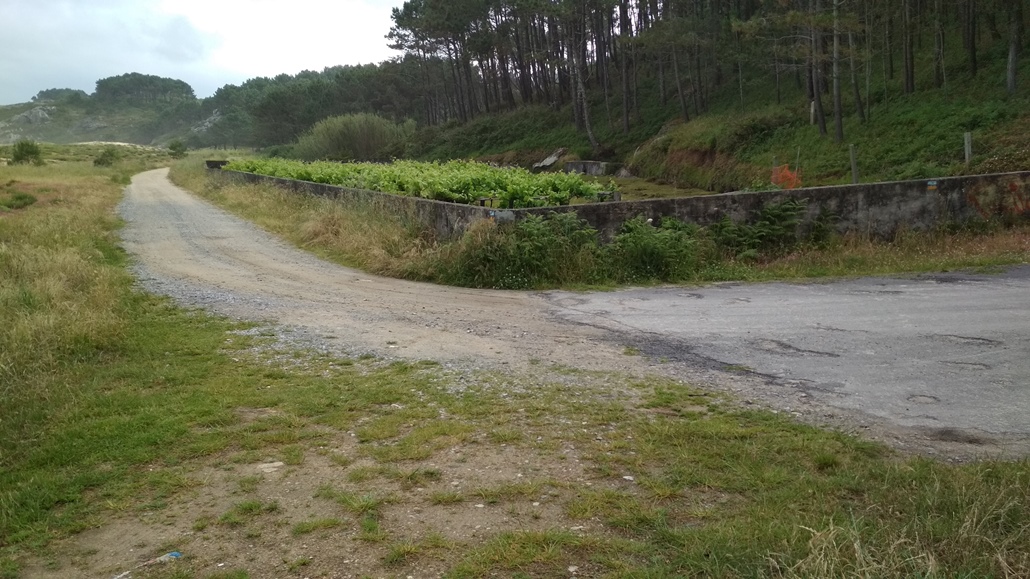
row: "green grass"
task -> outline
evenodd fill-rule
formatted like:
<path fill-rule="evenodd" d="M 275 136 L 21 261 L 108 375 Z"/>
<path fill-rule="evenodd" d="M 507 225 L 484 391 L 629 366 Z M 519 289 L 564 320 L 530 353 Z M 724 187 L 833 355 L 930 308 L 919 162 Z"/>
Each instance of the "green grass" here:
<path fill-rule="evenodd" d="M 293 526 L 292 530 L 292 534 L 296 536 L 308 534 L 318 531 L 340 528 L 344 524 L 341 520 L 333 518 L 323 518 L 302 522 Z"/>

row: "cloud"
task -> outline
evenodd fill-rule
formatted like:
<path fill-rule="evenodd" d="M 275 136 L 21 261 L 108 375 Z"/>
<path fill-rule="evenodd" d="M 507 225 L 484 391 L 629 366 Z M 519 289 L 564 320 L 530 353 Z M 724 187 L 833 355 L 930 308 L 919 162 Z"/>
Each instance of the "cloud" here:
<path fill-rule="evenodd" d="M 322 69 L 333 65 L 378 62 L 397 54 L 388 49 L 384 37 L 390 26 L 390 10 L 404 0 L 365 1 L 361 0 L 293 0 L 287 4 L 279 0 L 0 0 L 0 38 L 4 38 L 4 53 L 0 61 L 0 104 L 27 101 L 41 89 L 69 87 L 92 92 L 98 79 L 133 72 L 177 78 L 189 82 L 199 96 L 211 95 L 221 85 L 240 83 L 248 78 Z"/>
<path fill-rule="evenodd" d="M 0 5 L 0 37 L 5 39 L 5 56 L 0 62 L 0 78 L 5 79 L 0 89 L 0 103 L 24 102 L 41 89 L 60 87 L 79 88 L 91 93 L 97 79 L 129 72 L 166 75 L 183 72 L 182 65 L 202 62 L 216 45 L 216 39 L 197 30 L 184 18 L 154 13 L 148 4 L 123 0 L 4 0 Z"/>
<path fill-rule="evenodd" d="M 219 43 L 214 35 L 202 33 L 198 30 L 183 16 L 176 16 L 154 28 L 150 38 L 154 54 L 176 64 L 192 64 L 201 63 L 210 55 L 211 50 Z"/>

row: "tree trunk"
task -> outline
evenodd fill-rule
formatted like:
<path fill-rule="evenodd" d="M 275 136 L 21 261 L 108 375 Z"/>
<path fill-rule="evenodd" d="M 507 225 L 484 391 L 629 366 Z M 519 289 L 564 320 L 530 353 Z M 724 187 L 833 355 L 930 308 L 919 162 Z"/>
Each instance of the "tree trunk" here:
<path fill-rule="evenodd" d="M 630 40 L 630 36 L 628 0 L 621 0 L 619 7 L 620 35 L 618 46 L 619 44 L 620 71 L 622 95 L 622 128 L 624 133 L 629 133 L 630 127 L 630 98 L 628 64 L 628 44 Z"/>
<path fill-rule="evenodd" d="M 1009 48 L 1006 79 L 1006 86 L 1009 93 L 1015 93 L 1017 89 L 1017 82 L 1019 58 L 1022 46 L 1023 11 L 1022 0 L 1010 0 L 1010 33 Z"/>
<path fill-rule="evenodd" d="M 844 139 L 842 101 L 840 75 L 840 38 L 839 7 L 841 0 L 833 0 L 833 46 L 832 67 L 833 103 L 835 138 L 836 143 L 842 143 Z"/>
<path fill-rule="evenodd" d="M 855 46 L 854 48 L 853 32 L 848 32 L 848 45 L 850 56 L 850 65 L 851 81 L 857 113 L 861 122 L 865 123 L 867 120 L 861 92 L 857 70 Z"/>
<path fill-rule="evenodd" d="M 811 90 L 812 100 L 815 111 L 816 121 L 818 125 L 820 134 L 825 136 L 827 133 L 825 114 L 822 103 L 822 88 L 820 53 L 821 42 L 819 39 L 820 33 L 817 29 L 813 17 L 813 23 L 811 29 Z M 821 7 L 819 0 L 814 0 L 813 16 L 820 11 Z"/>
<path fill-rule="evenodd" d="M 595 156 L 600 153 L 600 146 L 593 132 L 590 116 L 589 105 L 583 80 L 581 63 L 578 62 L 578 50 L 574 50 L 569 52 L 574 55 L 573 69 L 574 81 L 576 85 L 577 99 L 579 101 L 581 109 L 580 118 Z"/>
<path fill-rule="evenodd" d="M 667 104 L 667 94 L 665 78 L 664 61 L 664 57 L 659 51 L 658 60 L 659 93 L 660 102 L 663 109 Z"/>
<path fill-rule="evenodd" d="M 690 121 L 690 116 L 687 104 L 686 96 L 682 84 L 678 59 L 677 51 L 675 46 L 673 46 L 672 53 L 672 63 L 678 98 L 680 104 L 681 112 L 684 121 Z"/>
<path fill-rule="evenodd" d="M 972 77 L 976 77 L 978 73 L 977 46 L 977 25 L 976 4 L 976 0 L 966 0 L 965 6 L 966 12 L 964 26 L 967 48 L 969 70 Z"/>
<path fill-rule="evenodd" d="M 941 21 L 941 0 L 934 0 L 934 44 L 933 61 L 934 79 L 935 87 L 940 88 L 944 85 L 945 74 L 944 67 L 944 46 L 943 25 Z"/>
<path fill-rule="evenodd" d="M 911 4 L 913 0 L 903 0 L 903 47 L 904 81 L 904 93 L 910 94 L 915 92 L 914 51 L 914 42 L 912 20 L 912 8 Z"/>

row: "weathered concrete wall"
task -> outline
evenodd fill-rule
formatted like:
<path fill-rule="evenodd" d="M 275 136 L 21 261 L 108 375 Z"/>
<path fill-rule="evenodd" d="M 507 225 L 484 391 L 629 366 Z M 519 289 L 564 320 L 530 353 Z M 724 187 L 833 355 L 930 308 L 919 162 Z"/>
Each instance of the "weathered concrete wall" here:
<path fill-rule="evenodd" d="M 252 183 L 269 183 L 293 191 L 335 199 L 345 203 L 359 203 L 422 225 L 435 231 L 440 238 L 449 238 L 461 234 L 474 222 L 490 218 L 492 212 L 491 208 L 444 202 L 359 189 L 348 188 L 241 172 L 220 170 L 216 172 L 226 178 Z"/>
<path fill-rule="evenodd" d="M 555 208 L 521 210 L 526 213 L 544 213 L 552 211 L 575 211 L 608 239 L 618 232 L 624 222 L 639 215 L 654 219 L 670 217 L 703 225 L 711 224 L 728 215 L 733 221 L 749 220 L 767 204 L 794 199 L 807 201 L 804 223 L 811 223 L 825 213 L 834 217 L 838 233 L 858 232 L 882 238 L 891 237 L 900 229 L 926 230 L 951 222 L 965 223 L 972 221 L 999 218 L 1030 217 L 1030 172 L 813 188 L 791 190 L 721 194 L 684 198 L 604 203 Z"/>
<path fill-rule="evenodd" d="M 1030 172 L 799 189 L 795 190 L 720 194 L 685 198 L 644 200 L 529 209 L 501 210 L 380 193 L 235 172 L 220 173 L 251 182 L 269 182 L 293 190 L 348 201 L 366 203 L 433 228 L 442 239 L 459 235 L 477 220 L 493 218 L 502 221 L 534 215 L 574 211 L 607 239 L 616 235 L 625 222 L 639 215 L 658 220 L 668 216 L 706 226 L 727 216 L 736 221 L 750 219 L 767 204 L 793 199 L 805 200 L 807 204 L 804 220 L 808 224 L 824 214 L 834 215 L 837 230 L 842 233 L 858 232 L 879 237 L 890 237 L 900 229 L 927 230 L 951 222 L 964 223 L 983 219 L 1030 217 Z"/>

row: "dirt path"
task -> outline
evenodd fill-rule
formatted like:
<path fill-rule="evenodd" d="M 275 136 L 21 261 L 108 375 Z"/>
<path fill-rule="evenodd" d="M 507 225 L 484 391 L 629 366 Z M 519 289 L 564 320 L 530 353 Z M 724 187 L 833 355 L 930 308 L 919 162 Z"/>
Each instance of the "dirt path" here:
<path fill-rule="evenodd" d="M 124 247 L 139 260 L 139 274 L 148 286 L 184 302 L 203 306 L 220 313 L 247 320 L 271 320 L 301 329 L 312 337 L 328 340 L 347 350 L 418 359 L 492 364 L 508 362 L 518 365 L 534 359 L 550 363 L 610 367 L 606 359 L 621 355 L 616 347 L 603 341 L 604 331 L 554 321 L 549 312 L 551 306 L 541 296 L 528 293 L 474 290 L 382 278 L 332 264 L 296 249 L 170 184 L 163 169 L 136 175 L 120 209 L 128 224 L 124 232 Z"/>
<path fill-rule="evenodd" d="M 966 458 L 1027 453 L 1027 428 L 1019 413 L 1002 428 L 969 431 L 986 389 L 958 401 L 939 417 L 921 405 L 921 400 L 936 400 L 931 383 L 894 403 L 891 385 L 914 356 L 945 356 L 945 362 L 967 352 L 917 352 L 882 360 L 854 360 L 855 368 L 878 364 L 885 373 L 872 377 L 864 387 L 856 377 L 854 395 L 848 394 L 848 377 L 824 378 L 817 375 L 822 367 L 838 366 L 848 357 L 835 354 L 808 361 L 804 354 L 826 346 L 826 328 L 845 328 L 855 319 L 863 322 L 839 348 L 842 353 L 896 350 L 882 340 L 889 338 L 901 346 L 928 332 L 949 335 L 947 327 L 881 336 L 873 329 L 889 328 L 915 304 L 932 304 L 929 310 L 967 309 L 973 295 L 982 295 L 988 285 L 974 284 L 944 294 L 931 287 L 940 280 L 893 284 L 894 295 L 882 293 L 883 279 L 814 285 L 771 284 L 686 291 L 680 288 L 657 288 L 601 294 L 539 293 L 461 289 L 377 277 L 320 260 L 281 241 L 168 183 L 166 169 L 136 175 L 119 210 L 128 223 L 123 235 L 125 248 L 137 259 L 136 273 L 149 290 L 238 319 L 270 321 L 307 344 L 328 350 L 435 361 L 458 367 L 526 370 L 556 366 L 619 372 L 632 375 L 659 374 L 730 392 L 745 403 L 754 402 L 786 412 L 812 423 L 832 426 L 886 442 L 902 450 Z M 1003 288 L 997 306 L 977 314 L 980 319 L 999 313 L 1010 343 L 995 362 L 1000 368 L 1020 359 L 1026 343 L 1018 330 L 1028 311 L 1024 297 L 1030 275 L 986 283 Z M 1021 407 L 1028 402 L 1022 383 L 1000 384 L 998 392 L 1014 394 L 1012 401 L 998 399 L 999 407 Z M 883 308 L 883 298 L 914 291 L 898 312 Z M 968 391 L 969 378 L 949 366 L 939 376 L 956 378 L 955 391 Z M 816 310 L 837 319 L 805 318 L 815 294 L 824 305 Z M 963 336 L 976 332 L 964 318 L 945 323 L 960 324 Z M 909 407 L 912 399 L 919 408 L 892 410 L 898 403 Z M 627 355 L 627 347 L 644 352 L 644 356 Z M 947 421 L 960 416 L 958 431 Z M 1002 379 L 1020 382 L 1010 371 Z M 736 327 L 724 328 L 723 317 Z M 814 339 L 820 346 L 804 346 Z"/>

